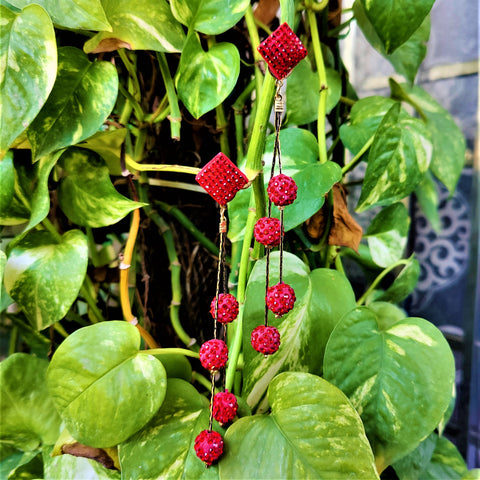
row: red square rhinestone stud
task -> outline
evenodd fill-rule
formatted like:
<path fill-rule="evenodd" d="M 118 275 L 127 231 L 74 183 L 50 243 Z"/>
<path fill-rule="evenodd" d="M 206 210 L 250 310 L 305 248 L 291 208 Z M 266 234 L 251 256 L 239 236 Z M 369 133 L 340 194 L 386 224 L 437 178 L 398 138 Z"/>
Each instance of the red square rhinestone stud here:
<path fill-rule="evenodd" d="M 222 153 L 219 153 L 211 160 L 206 164 L 196 176 L 196 180 L 214 200 L 218 202 L 221 206 L 225 206 L 228 202 L 232 200 L 238 191 L 242 189 L 248 182 L 248 179 L 228 157 Z"/>
<path fill-rule="evenodd" d="M 281 25 L 268 37 L 258 46 L 258 50 L 267 63 L 272 74 L 278 81 L 285 78 L 298 63 L 307 56 L 307 51 L 305 47 L 286 22 Z"/>

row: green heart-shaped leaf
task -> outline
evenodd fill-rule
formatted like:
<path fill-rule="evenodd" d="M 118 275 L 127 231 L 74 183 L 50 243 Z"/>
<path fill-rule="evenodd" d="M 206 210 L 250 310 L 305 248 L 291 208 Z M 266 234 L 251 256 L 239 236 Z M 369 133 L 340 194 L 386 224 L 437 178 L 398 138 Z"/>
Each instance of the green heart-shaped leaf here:
<path fill-rule="evenodd" d="M 234 88 L 240 71 L 240 57 L 237 49 L 233 44 L 224 42 L 212 45 L 207 52 L 204 51 L 196 34 L 192 33 L 188 38 L 183 49 L 176 81 L 176 85 L 179 97 L 192 115 L 198 118 L 222 103 Z"/>
<path fill-rule="evenodd" d="M 377 34 L 383 43 L 386 53 L 390 54 L 397 48 L 409 39 L 414 32 L 419 28 L 423 21 L 430 11 L 435 0 L 361 0 L 366 14 Z"/>
<path fill-rule="evenodd" d="M 248 0 L 230 0 L 226 2 L 223 0 L 190 0 L 186 2 L 182 0 L 171 0 L 171 7 L 175 18 L 190 29 L 210 35 L 220 34 L 231 28 L 242 18 L 250 3 Z"/>
<path fill-rule="evenodd" d="M 346 277 L 335 270 L 325 269 L 317 269 L 310 272 L 305 264 L 293 254 L 284 253 L 283 263 L 284 281 L 294 289 L 296 294 L 295 308 L 279 319 L 269 313 L 269 324 L 276 326 L 281 334 L 281 344 L 277 353 L 267 358 L 255 351 L 250 343 L 251 330 L 264 322 L 265 277 L 266 259 L 257 262 L 252 270 L 247 287 L 244 315 L 244 388 L 242 395 L 251 406 L 256 406 L 267 390 L 268 384 L 279 372 L 287 370 L 304 371 L 320 374 L 322 369 L 324 350 L 330 334 L 343 315 L 355 307 L 355 298 L 354 293 Z M 279 253 L 275 252 L 270 255 L 270 286 L 278 283 L 279 265 Z"/>
<path fill-rule="evenodd" d="M 381 210 L 372 221 L 367 230 L 365 237 L 367 238 L 372 258 L 376 264 L 383 267 L 387 267 L 401 258 L 407 243 L 410 221 L 407 209 L 402 203 L 396 203 Z"/>
<path fill-rule="evenodd" d="M 386 291 L 376 298 L 376 301 L 382 301 L 395 303 L 399 303 L 409 296 L 417 284 L 420 273 L 420 264 L 412 255 L 409 259 L 407 264 L 403 268 L 398 276 Z"/>
<path fill-rule="evenodd" d="M 140 335 L 137 329 L 126 321 L 110 321 L 96 324 L 76 331 L 63 342 L 53 356 L 47 375 L 47 383 L 50 394 L 68 430 L 77 441 L 93 447 L 110 447 L 124 441 L 144 426 L 153 416 L 164 400 L 166 389 L 166 374 L 161 362 L 151 355 L 139 352 L 140 342 Z"/>
<path fill-rule="evenodd" d="M 63 318 L 75 300 L 82 285 L 85 276 L 88 260 L 88 247 L 85 235 L 78 230 L 70 230 L 62 236 L 59 240 L 50 233 L 45 231 L 32 231 L 19 241 L 9 253 L 4 275 L 4 281 L 7 292 L 18 304 L 23 310 L 28 319 L 37 329 L 41 330 Z"/>
<path fill-rule="evenodd" d="M 114 224 L 123 218 L 131 211 L 145 204 L 130 200 L 118 193 L 111 182 L 108 168 L 103 160 L 94 152 L 77 148 L 70 148 L 62 156 L 60 162 L 65 171 L 65 175 L 60 184 L 58 191 L 58 198 L 60 206 L 69 219 L 76 224 L 96 228 Z"/>
<path fill-rule="evenodd" d="M 454 192 L 465 162 L 465 148 L 466 150 L 465 138 L 449 112 L 439 105 L 438 102 L 419 86 L 410 87 L 403 83 L 401 86 L 410 99 L 419 107 L 427 119 L 426 127 L 430 134 L 433 145 L 433 152 L 430 168 L 433 173 L 448 189 L 452 193 Z"/>
<path fill-rule="evenodd" d="M 341 391 L 321 378 L 311 374 L 289 372 L 278 375 L 269 385 L 268 398 L 272 414 L 245 417 L 237 421 L 229 428 L 225 437 L 225 442 L 228 447 L 224 456 L 219 463 L 221 478 L 252 478 L 271 479 L 304 478 L 345 478 L 349 477 L 378 479 L 371 449 L 366 438 L 360 418 L 347 399 Z"/>
<path fill-rule="evenodd" d="M 59 2 L 55 0 L 20 0 L 10 0 L 9 3 L 20 9 L 30 4 L 35 3 L 42 6 L 48 13 L 56 25 L 74 29 L 95 30 L 105 30 L 111 28 L 107 20 L 100 0 L 63 0 Z"/>
<path fill-rule="evenodd" d="M 431 24 L 429 15 L 426 17 L 417 30 L 413 33 L 409 39 L 389 55 L 386 52 L 383 44 L 372 25 L 368 19 L 361 1 L 356 0 L 353 5 L 353 9 L 356 21 L 360 27 L 368 42 L 392 64 L 397 72 L 406 78 L 412 85 L 414 81 L 420 65 L 425 57 L 427 50 L 426 44 L 430 35 L 430 28 Z"/>
<path fill-rule="evenodd" d="M 285 212 L 285 231 L 289 231 L 309 218 L 319 210 L 324 203 L 326 194 L 336 182 L 341 180 L 341 169 L 333 162 L 328 162 L 321 164 L 317 161 L 318 153 L 318 145 L 313 134 L 304 129 L 288 128 L 280 131 L 280 139 L 282 147 L 282 173 L 293 177 L 298 187 L 297 198 L 293 204 L 286 207 Z M 248 214 L 249 199 L 251 192 L 247 190 L 241 190 L 229 204 L 229 216 L 231 221 L 228 235 L 231 241 L 237 241 L 244 237 L 246 219 Z M 267 188 L 273 155 L 274 135 L 267 137 L 265 152 L 263 157 L 265 189 Z M 273 216 L 279 217 L 278 209 L 272 205 Z"/>
<path fill-rule="evenodd" d="M 59 435 L 61 421 L 49 396 L 45 381 L 48 362 L 31 355 L 17 353 L 0 362 L 0 383 L 1 387 L 0 404 L 0 413 L 2 420 L 2 427 L 0 431 L 0 442 L 25 451 L 35 450 L 41 444 L 53 444 Z"/>
<path fill-rule="evenodd" d="M 204 463 L 197 458 L 193 448 L 195 437 L 203 430 L 208 428 L 209 416 L 209 404 L 207 399 L 198 393 L 193 386 L 180 379 L 169 379 L 165 400 L 153 419 L 140 431 L 119 446 L 119 457 L 122 469 L 122 475 L 132 480 L 138 480 L 148 478 L 173 478 L 218 479 L 218 467 L 214 465 L 206 469 Z"/>
<path fill-rule="evenodd" d="M 348 397 L 361 416 L 376 458 L 376 463 L 379 471 L 412 451 L 439 423 L 450 402 L 455 375 L 454 359 L 449 346 L 442 334 L 435 326 L 421 318 L 408 318 L 400 319 L 381 317 L 368 307 L 359 307 L 345 315 L 332 333 L 326 348 L 324 363 L 324 377 L 340 388 Z"/>
<path fill-rule="evenodd" d="M 439 233 L 441 228 L 438 208 L 439 206 L 439 197 L 436 184 L 430 171 L 427 171 L 422 181 L 415 190 L 415 195 L 422 212 L 429 221 L 434 231 Z"/>
<path fill-rule="evenodd" d="M 422 121 L 411 117 L 402 110 L 400 104 L 396 103 L 391 107 L 382 120 L 375 134 L 374 140 L 369 152 L 367 168 L 359 201 L 357 207 L 357 211 L 363 211 L 376 205 L 388 205 L 409 195 L 421 181 L 430 164 L 431 156 L 431 145 L 429 141 L 430 135 Z"/>
<path fill-rule="evenodd" d="M 0 160 L 4 157 L 5 153 L 15 140 L 29 125 L 38 113 L 47 99 L 54 84 L 57 71 L 57 54 L 55 34 L 50 18 L 43 8 L 37 5 L 29 5 L 17 15 L 4 6 L 0 4 L 0 17 L 3 21 L 0 36 Z"/>
<path fill-rule="evenodd" d="M 127 48 L 133 50 L 151 50 L 163 52 L 181 52 L 185 39 L 185 34 L 181 26 L 174 17 L 167 0 L 144 0 L 135 2 L 111 0 L 102 0 L 102 4 L 111 29 L 100 32 L 85 43 L 84 48 L 85 53 L 96 53 L 113 51 L 122 48 Z"/>
<path fill-rule="evenodd" d="M 30 126 L 27 133 L 36 159 L 56 150 L 78 143 L 98 131 L 113 108 L 116 100 L 118 88 L 118 76 L 115 68 L 110 62 L 102 61 L 90 62 L 84 53 L 73 47 L 61 47 L 58 52 L 58 72 L 56 82 L 48 99 L 40 112 Z"/>
<path fill-rule="evenodd" d="M 297 65 L 288 78 L 286 93 L 286 99 L 287 121 L 288 125 L 301 125 L 310 123 L 314 121 L 318 118 L 318 108 L 320 91 L 318 73 L 313 71 L 309 60 L 306 58 Z M 335 107 L 339 100 L 341 95 L 341 78 L 338 72 L 327 67 L 326 71 L 328 88 L 327 91 L 326 110 L 328 114 Z"/>

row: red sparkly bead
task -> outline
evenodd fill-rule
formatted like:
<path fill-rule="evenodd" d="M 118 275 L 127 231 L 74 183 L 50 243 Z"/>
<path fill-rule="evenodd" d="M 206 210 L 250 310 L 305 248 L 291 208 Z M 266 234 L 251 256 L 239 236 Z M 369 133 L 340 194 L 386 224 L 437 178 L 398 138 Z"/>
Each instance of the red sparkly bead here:
<path fill-rule="evenodd" d="M 256 223 L 254 227 L 254 236 L 257 241 L 267 247 L 274 247 L 280 244 L 281 231 L 281 227 L 279 219 L 275 218 L 267 217 L 261 217 Z"/>
<path fill-rule="evenodd" d="M 224 444 L 222 436 L 216 431 L 203 430 L 195 439 L 194 446 L 195 452 L 198 458 L 204 462 L 208 467 L 219 458 L 223 453 L 223 448 Z"/>
<path fill-rule="evenodd" d="M 269 198 L 275 205 L 280 207 L 289 205 L 293 203 L 297 196 L 297 186 L 293 178 L 283 174 L 279 174 L 271 178 L 267 187 L 267 191 Z"/>
<path fill-rule="evenodd" d="M 217 339 L 213 339 L 204 343 L 200 348 L 199 355 L 202 366 L 206 369 L 210 371 L 216 371 L 222 369 L 226 365 L 228 358 L 228 348 L 224 341 Z"/>
<path fill-rule="evenodd" d="M 234 419 L 237 413 L 238 405 L 235 395 L 227 391 L 216 393 L 213 399 L 213 416 L 221 425 L 226 424 Z"/>
<path fill-rule="evenodd" d="M 229 323 L 236 319 L 238 315 L 239 310 L 239 306 L 238 302 L 235 297 L 231 294 L 225 294 L 223 293 L 219 295 L 218 302 L 217 321 L 223 324 Z M 211 305 L 210 312 L 213 318 L 215 318 L 215 309 L 216 297 L 212 300 Z"/>
<path fill-rule="evenodd" d="M 294 289 L 289 285 L 282 282 L 268 288 L 266 299 L 266 302 L 269 309 L 278 317 L 282 316 L 292 310 L 294 306 L 296 299 Z"/>
<path fill-rule="evenodd" d="M 267 63 L 272 74 L 276 79 L 280 80 L 286 77 L 291 71 L 307 54 L 307 50 L 300 40 L 291 29 L 287 23 L 283 23 L 269 36 L 258 46 L 258 50 Z"/>
<path fill-rule="evenodd" d="M 248 182 L 247 178 L 229 158 L 222 153 L 219 153 L 202 168 L 200 172 L 196 175 L 195 179 L 213 199 L 223 206 L 233 199 L 237 192 L 243 188 Z"/>
<path fill-rule="evenodd" d="M 277 328 L 272 326 L 266 326 L 262 325 L 257 327 L 252 331 L 251 336 L 251 344 L 254 349 L 259 352 L 265 355 L 269 355 L 275 353 L 278 349 L 280 345 L 280 336 L 279 332 Z"/>

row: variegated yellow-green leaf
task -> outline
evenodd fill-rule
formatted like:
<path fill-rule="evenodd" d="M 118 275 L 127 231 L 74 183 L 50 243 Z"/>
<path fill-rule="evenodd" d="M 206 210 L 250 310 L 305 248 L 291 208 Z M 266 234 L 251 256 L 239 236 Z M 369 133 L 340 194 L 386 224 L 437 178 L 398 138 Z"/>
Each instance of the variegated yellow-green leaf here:
<path fill-rule="evenodd" d="M 28 319 L 35 328 L 41 330 L 63 318 L 76 298 L 83 282 L 86 271 L 88 259 L 88 249 L 86 237 L 78 230 L 70 230 L 59 239 L 46 231 L 31 231 L 21 240 L 14 247 L 9 253 L 4 275 L 4 281 L 7 292 L 23 310 Z"/>
<path fill-rule="evenodd" d="M 411 36 L 419 27 L 432 8 L 434 0 L 361 0 L 366 14 L 377 34 L 383 43 L 386 53 L 391 53 L 411 37 Z"/>
<path fill-rule="evenodd" d="M 455 375 L 454 359 L 449 346 L 441 332 L 432 324 L 422 318 L 400 318 L 388 315 L 378 315 L 374 310 L 367 307 L 359 307 L 346 314 L 334 330 L 327 344 L 324 361 L 324 377 L 340 388 L 348 397 L 362 418 L 366 432 L 375 455 L 378 471 L 383 471 L 386 467 L 412 451 L 439 423 L 450 402 Z"/>
<path fill-rule="evenodd" d="M 226 447 L 225 455 L 219 462 L 220 474 L 221 478 L 262 479 L 334 479 L 353 478 L 378 479 L 371 448 L 365 436 L 365 432 L 359 416 L 343 393 L 337 388 L 323 379 L 312 374 L 287 372 L 279 375 L 271 382 L 268 392 L 268 399 L 271 410 L 270 415 L 257 415 L 241 418 L 228 429 L 225 438 Z"/>
<path fill-rule="evenodd" d="M 244 387 L 242 395 L 251 407 L 257 405 L 265 393 L 269 383 L 278 373 L 286 370 L 295 371 L 307 371 L 318 374 L 322 373 L 323 357 L 325 346 L 332 331 L 343 315 L 355 307 L 355 298 L 354 293 L 346 277 L 335 270 L 325 269 L 316 269 L 310 272 L 307 266 L 294 254 L 284 253 L 284 281 L 295 289 L 296 295 L 295 307 L 292 311 L 280 318 L 274 318 L 270 311 L 269 323 L 279 329 L 281 336 L 281 344 L 278 352 L 267 358 L 255 351 L 250 343 L 250 334 L 253 329 L 264 322 L 265 277 L 266 259 L 257 262 L 250 276 L 247 288 L 244 315 L 243 339 L 245 364 L 244 369 Z M 279 265 L 279 253 L 275 252 L 270 255 L 270 286 L 278 283 Z"/>
<path fill-rule="evenodd" d="M 179 97 L 192 115 L 198 118 L 222 103 L 234 88 L 239 74 L 240 66 L 240 58 L 237 48 L 233 44 L 225 42 L 212 45 L 207 52 L 203 50 L 197 34 L 191 33 L 188 38 L 183 49 L 176 82 L 177 89 Z"/>
<path fill-rule="evenodd" d="M 65 340 L 55 352 L 47 373 L 47 383 L 50 394 L 69 432 L 80 443 L 99 448 L 114 446 L 124 441 L 144 426 L 153 416 L 164 400 L 166 388 L 166 374 L 161 362 L 151 355 L 139 352 L 140 335 L 137 329 L 126 321 L 108 321 L 89 326 L 76 331 Z"/>
<path fill-rule="evenodd" d="M 198 393 L 192 385 L 180 379 L 168 379 L 166 397 L 161 407 L 151 421 L 141 430 L 119 446 L 119 457 L 124 477 L 132 480 L 169 478 L 202 479 L 218 479 L 218 465 L 213 465 L 206 470 L 204 463 L 197 458 L 193 447 L 195 438 L 203 429 L 208 429 L 209 415 L 209 404 L 207 399 Z M 214 424 L 215 430 L 221 430 Z"/>
<path fill-rule="evenodd" d="M 60 432 L 61 421 L 49 396 L 45 382 L 48 362 L 35 356 L 22 353 L 15 353 L 0 363 L 0 384 L 1 388 L 0 403 L 0 413 L 2 421 L 2 427 L 0 431 L 0 442 L 24 451 L 36 450 L 41 444 L 51 444 L 55 442 Z"/>
<path fill-rule="evenodd" d="M 118 91 L 118 76 L 115 68 L 110 62 L 102 61 L 90 62 L 86 55 L 79 49 L 72 47 L 61 47 L 58 52 L 58 75 L 50 96 L 40 112 L 30 126 L 27 132 L 32 148 L 35 160 L 54 151 L 77 143 L 96 133 L 112 110 L 116 100 Z"/>
<path fill-rule="evenodd" d="M 70 148 L 62 156 L 60 162 L 66 173 L 59 186 L 58 193 L 59 204 L 64 212 L 71 221 L 79 225 L 94 227 L 101 227 L 113 224 L 125 217 L 129 212 L 145 204 L 130 200 L 118 193 L 111 182 L 108 169 L 104 160 L 92 151 L 76 148 Z"/>
<path fill-rule="evenodd" d="M 401 203 L 395 203 L 380 211 L 372 221 L 369 226 L 365 235 L 367 239 L 373 261 L 378 265 L 384 267 L 388 267 L 402 257 L 407 242 L 410 223 L 410 219 L 406 207 Z"/>
<path fill-rule="evenodd" d="M 430 135 L 423 122 L 408 115 L 401 107 L 399 103 L 395 103 L 384 116 L 375 134 L 374 140 L 369 152 L 367 168 L 359 201 L 356 210 L 362 211 L 377 205 L 387 205 L 402 199 L 411 193 L 421 181 L 430 164 L 432 147 L 430 141 Z"/>
<path fill-rule="evenodd" d="M 214 35 L 222 33 L 234 26 L 242 18 L 250 3 L 248 0 L 189 0 L 188 2 L 181 0 L 172 0 L 171 7 L 175 18 L 190 29 L 210 35 Z"/>
<path fill-rule="evenodd" d="M 0 160 L 4 157 L 5 153 L 15 140 L 29 125 L 41 109 L 54 85 L 57 69 L 57 54 L 55 34 L 50 18 L 43 8 L 38 5 L 30 5 L 17 14 L 0 4 L 0 17 L 1 21 L 0 38 Z"/>
<path fill-rule="evenodd" d="M 13 162 L 13 154 L 10 150 L 6 155 L 0 163 L 0 176 L 1 180 L 0 199 L 0 218 L 5 218 L 7 213 L 7 209 L 12 201 L 14 194 L 15 180 L 15 176 Z"/>
<path fill-rule="evenodd" d="M 107 20 L 100 0 L 63 0 L 59 2 L 58 0 L 12 0 L 8 2 L 16 7 L 21 8 L 33 3 L 40 5 L 47 11 L 55 24 L 65 27 L 74 29 L 95 30 L 107 30 L 111 28 Z"/>
<path fill-rule="evenodd" d="M 112 30 L 100 32 L 85 43 L 84 51 L 88 53 L 96 53 L 116 50 L 122 48 L 127 48 L 133 50 L 151 50 L 163 52 L 181 52 L 185 38 L 185 34 L 180 23 L 174 17 L 166 0 L 102 0 L 102 4 Z"/>

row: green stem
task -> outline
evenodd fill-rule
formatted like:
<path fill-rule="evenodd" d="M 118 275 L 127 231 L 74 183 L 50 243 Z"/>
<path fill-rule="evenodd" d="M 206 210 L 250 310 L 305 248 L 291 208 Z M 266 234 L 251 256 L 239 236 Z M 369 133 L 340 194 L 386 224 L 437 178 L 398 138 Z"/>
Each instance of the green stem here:
<path fill-rule="evenodd" d="M 339 101 L 347 105 L 351 106 L 355 105 L 356 101 L 347 97 L 341 95 Z"/>
<path fill-rule="evenodd" d="M 140 122 L 144 120 L 144 116 L 145 116 L 142 108 L 140 105 L 131 93 L 127 91 L 123 85 L 119 84 L 118 87 L 120 92 L 125 98 L 127 102 L 129 102 L 135 112 L 138 121 Z"/>
<path fill-rule="evenodd" d="M 257 49 L 260 42 L 258 31 L 253 12 L 251 4 L 245 12 L 245 20 L 251 44 L 255 67 L 254 75 L 257 95 L 257 99 L 259 97 L 262 87 L 262 74 L 260 69 L 258 65 L 262 60 L 261 56 Z"/>
<path fill-rule="evenodd" d="M 217 246 L 201 232 L 198 229 L 191 221 L 187 216 L 176 207 L 167 204 L 167 203 L 160 201 L 155 201 L 155 203 L 161 210 L 175 218 L 199 243 L 211 253 L 216 256 L 220 255 L 219 254 L 219 250 Z M 230 259 L 226 258 L 227 263 L 230 263 Z"/>
<path fill-rule="evenodd" d="M 310 25 L 313 48 L 314 56 L 319 77 L 319 98 L 318 109 L 317 132 L 319 151 L 319 159 L 320 163 L 328 162 L 325 132 L 326 108 L 327 89 L 328 87 L 325 68 L 321 46 L 316 16 L 313 6 L 307 9 L 307 17 Z M 322 2 L 326 5 L 329 2 Z"/>
<path fill-rule="evenodd" d="M 89 251 L 93 266 L 95 267 L 99 267 L 99 257 L 96 244 L 91 227 L 86 227 L 86 233 L 88 241 L 88 245 Z"/>
<path fill-rule="evenodd" d="M 351 161 L 342 168 L 342 176 L 343 176 L 348 172 L 351 170 L 360 162 L 361 158 L 365 152 L 369 149 L 373 142 L 375 135 L 372 135 L 363 146 L 357 154 L 353 157 Z"/>
<path fill-rule="evenodd" d="M 125 49 L 119 49 L 118 52 L 120 57 L 126 68 L 133 85 L 133 96 L 136 102 L 141 102 L 141 91 L 137 76 L 136 67 L 135 63 L 131 62 Z"/>
<path fill-rule="evenodd" d="M 154 349 L 140 350 L 140 353 L 146 353 L 152 355 L 160 356 L 165 355 L 182 355 L 194 358 L 199 358 L 198 352 L 193 352 L 193 351 L 180 348 L 156 348 Z"/>
<path fill-rule="evenodd" d="M 206 378 L 201 374 L 193 370 L 192 375 L 192 382 L 197 382 L 207 389 L 207 391 L 210 391 L 211 387 L 211 380 L 210 380 Z"/>
<path fill-rule="evenodd" d="M 175 140 L 180 140 L 180 130 L 182 117 L 180 111 L 177 97 L 173 81 L 170 72 L 165 54 L 162 52 L 157 52 L 157 59 L 166 90 L 170 107 L 170 114 L 169 118 L 171 129 L 171 138 Z"/>
<path fill-rule="evenodd" d="M 367 290 L 357 301 L 357 306 L 363 305 L 365 301 L 368 297 L 375 289 L 384 277 L 393 270 L 399 266 L 408 264 L 409 259 L 401 259 L 388 267 L 379 274 L 375 279 Z"/>
<path fill-rule="evenodd" d="M 9 356 L 14 354 L 16 351 L 17 344 L 18 338 L 18 327 L 16 326 L 12 326 L 10 334 L 9 344 L 8 353 Z"/>
<path fill-rule="evenodd" d="M 230 157 L 230 149 L 228 139 L 228 123 L 225 116 L 224 110 L 222 104 L 221 104 L 216 107 L 216 128 L 220 133 L 220 146 L 221 152 L 225 154 L 228 157 Z"/>

